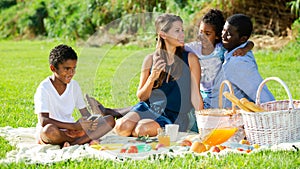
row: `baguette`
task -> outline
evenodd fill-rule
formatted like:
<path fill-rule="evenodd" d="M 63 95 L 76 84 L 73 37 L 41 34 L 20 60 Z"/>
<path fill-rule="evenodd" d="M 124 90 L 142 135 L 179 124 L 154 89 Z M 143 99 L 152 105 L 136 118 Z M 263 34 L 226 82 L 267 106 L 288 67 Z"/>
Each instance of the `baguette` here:
<path fill-rule="evenodd" d="M 250 110 L 253 112 L 261 112 L 266 111 L 264 109 L 257 105 L 252 102 L 251 102 L 245 98 L 241 98 L 240 101 L 240 102 Z"/>
<path fill-rule="evenodd" d="M 246 106 L 242 104 L 238 98 L 232 94 L 228 92 L 224 92 L 223 95 L 229 100 L 233 103 L 235 104 L 241 109 L 248 112 L 251 112 L 251 110 L 246 107 Z"/>

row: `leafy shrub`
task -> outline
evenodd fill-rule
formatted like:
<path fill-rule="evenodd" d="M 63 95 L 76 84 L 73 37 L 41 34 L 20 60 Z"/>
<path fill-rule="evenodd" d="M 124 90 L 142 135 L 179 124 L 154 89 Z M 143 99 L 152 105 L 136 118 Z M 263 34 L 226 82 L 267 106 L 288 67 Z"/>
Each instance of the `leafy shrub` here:
<path fill-rule="evenodd" d="M 1 0 L 0 3 L 0 9 L 3 9 L 8 8 L 12 6 L 17 4 L 17 1 L 15 0 Z"/>

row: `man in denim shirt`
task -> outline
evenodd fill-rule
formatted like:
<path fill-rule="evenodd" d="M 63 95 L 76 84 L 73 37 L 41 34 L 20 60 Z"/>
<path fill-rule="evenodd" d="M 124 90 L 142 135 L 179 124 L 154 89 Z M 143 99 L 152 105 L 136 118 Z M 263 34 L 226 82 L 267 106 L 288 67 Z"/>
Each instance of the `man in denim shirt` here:
<path fill-rule="evenodd" d="M 244 57 L 233 57 L 232 54 L 236 49 L 241 48 L 245 46 L 252 32 L 253 27 L 250 19 L 248 16 L 241 14 L 235 14 L 227 19 L 222 32 L 222 42 L 225 49 L 227 49 L 224 55 L 224 62 L 220 71 L 215 80 L 211 95 L 207 97 L 204 101 L 205 108 L 218 108 L 218 101 L 219 91 L 220 85 L 223 80 L 229 80 L 231 83 L 234 90 L 234 93 L 237 98 L 246 98 L 250 101 L 255 102 L 256 97 L 256 93 L 259 85 L 263 80 L 260 74 L 259 74 L 257 65 L 254 57 L 252 52 L 250 50 Z M 274 96 L 271 93 L 265 85 L 262 91 L 260 99 L 261 103 L 275 100 Z M 223 107 L 230 108 L 231 106 L 231 102 L 223 98 Z"/>

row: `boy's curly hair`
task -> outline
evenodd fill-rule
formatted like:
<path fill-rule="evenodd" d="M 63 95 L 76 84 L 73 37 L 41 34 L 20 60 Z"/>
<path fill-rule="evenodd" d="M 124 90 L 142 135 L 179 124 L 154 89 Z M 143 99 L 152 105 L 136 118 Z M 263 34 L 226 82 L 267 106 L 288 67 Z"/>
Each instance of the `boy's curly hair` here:
<path fill-rule="evenodd" d="M 220 38 L 217 41 L 217 43 L 221 41 L 222 37 L 221 39 L 223 27 L 225 23 L 225 19 L 223 15 L 222 11 L 221 11 L 217 9 L 210 9 L 203 17 L 201 21 L 202 22 L 206 24 L 209 24 L 213 26 L 216 33 L 216 36 Z"/>
<path fill-rule="evenodd" d="M 49 63 L 55 67 L 57 69 L 58 69 L 58 65 L 63 63 L 64 62 L 69 59 L 73 60 L 77 60 L 78 57 L 77 56 L 76 52 L 70 47 L 66 45 L 62 44 L 61 44 L 52 49 L 49 56 Z"/>

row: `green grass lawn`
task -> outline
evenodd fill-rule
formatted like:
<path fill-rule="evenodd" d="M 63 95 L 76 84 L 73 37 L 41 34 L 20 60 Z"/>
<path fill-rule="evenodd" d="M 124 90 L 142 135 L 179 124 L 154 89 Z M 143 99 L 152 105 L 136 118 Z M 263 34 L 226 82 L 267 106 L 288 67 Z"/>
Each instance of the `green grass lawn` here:
<path fill-rule="evenodd" d="M 6 126 L 19 127 L 33 127 L 38 122 L 34 111 L 33 96 L 38 85 L 42 80 L 51 74 L 48 63 L 48 56 L 51 49 L 62 42 L 56 41 L 0 41 L 0 117 L 0 127 Z M 83 92 L 94 96 L 106 106 L 113 107 L 121 107 L 134 104 L 137 100 L 135 94 L 138 83 L 141 64 L 144 56 L 152 51 L 152 49 L 146 49 L 135 46 L 105 46 L 101 48 L 95 48 L 79 47 L 72 41 L 69 45 L 73 46 L 79 55 L 79 59 L 77 73 L 75 77 L 82 87 Z M 50 165 L 26 165 L 22 163 L 5 165 L 0 165 L 0 168 L 82 168 L 90 167 L 96 168 L 211 168 L 300 168 L 300 152 L 287 152 L 283 151 L 279 152 L 263 151 L 265 152 L 255 153 L 248 155 L 230 154 L 223 157 L 204 157 L 189 155 L 173 158 L 166 158 L 158 160 L 151 160 L 116 162 L 108 160 L 100 160 L 86 159 L 80 162 L 76 161 L 66 161 L 57 163 Z M 285 81 L 291 92 L 294 99 L 300 101 L 300 58 L 299 43 L 295 42 L 290 44 L 281 50 L 277 51 L 265 50 L 255 51 L 255 56 L 261 73 L 264 78 L 272 76 L 276 76 Z M 282 87 L 277 82 L 269 82 L 268 86 L 276 97 L 276 99 L 287 99 L 287 95 Z M 4 158 L 7 152 L 13 149 L 3 138 L 0 138 L 0 158 Z M 74 112 L 76 118 L 79 112 Z"/>

